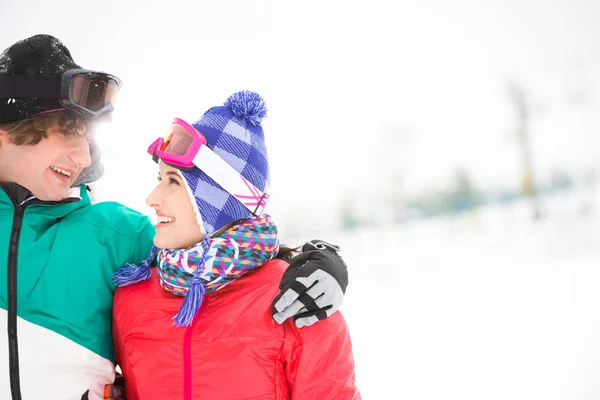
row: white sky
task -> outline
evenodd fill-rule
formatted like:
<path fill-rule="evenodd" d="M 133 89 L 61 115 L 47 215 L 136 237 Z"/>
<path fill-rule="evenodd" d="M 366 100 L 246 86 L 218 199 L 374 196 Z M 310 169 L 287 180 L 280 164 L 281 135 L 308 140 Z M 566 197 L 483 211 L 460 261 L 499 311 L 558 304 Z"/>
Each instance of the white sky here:
<path fill-rule="evenodd" d="M 82 67 L 114 73 L 125 81 L 112 126 L 102 130 L 107 175 L 98 186 L 99 197 L 117 200 L 140 209 L 156 175 L 144 152 L 148 144 L 159 136 L 174 115 L 193 121 L 208 108 L 219 104 L 235 91 L 248 88 L 264 95 L 271 114 L 265 125 L 272 170 L 272 212 L 284 214 L 326 216 L 336 208 L 338 199 L 361 192 L 376 193 L 385 182 L 389 167 L 402 166 L 407 189 L 413 193 L 445 182 L 457 166 L 466 166 L 480 185 L 493 186 L 516 183 L 519 170 L 517 144 L 511 133 L 515 122 L 503 82 L 513 76 L 530 88 L 538 111 L 532 123 L 537 172 L 545 176 L 561 166 L 576 171 L 599 166 L 600 56 L 600 3 L 592 0 L 429 1 L 307 1 L 290 3 L 264 0 L 212 1 L 149 0 L 142 3 L 110 0 L 100 2 L 23 0 L 3 3 L 0 48 L 37 33 L 49 33 L 62 40 Z M 567 92 L 581 88 L 589 90 L 591 102 L 579 108 L 568 105 Z"/>

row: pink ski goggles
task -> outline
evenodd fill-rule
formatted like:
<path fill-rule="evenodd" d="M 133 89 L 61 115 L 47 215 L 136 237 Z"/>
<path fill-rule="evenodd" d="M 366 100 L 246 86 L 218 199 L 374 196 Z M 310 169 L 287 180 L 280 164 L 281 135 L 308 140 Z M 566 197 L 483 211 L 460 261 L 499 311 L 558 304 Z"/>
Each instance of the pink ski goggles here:
<path fill-rule="evenodd" d="M 195 166 L 193 161 L 201 146 L 207 144 L 205 137 L 197 130 L 180 118 L 174 118 L 170 128 L 164 137 L 158 139 L 149 146 L 148 153 L 153 156 L 154 161 L 158 161 L 159 157 L 164 162 L 179 169 L 191 169 Z"/>
<path fill-rule="evenodd" d="M 269 199 L 269 195 L 256 187 L 229 164 L 207 146 L 207 140 L 199 131 L 180 118 L 175 117 L 166 135 L 153 142 L 148 148 L 148 152 L 156 162 L 160 160 L 173 167 L 184 170 L 190 170 L 196 167 L 205 173 L 225 190 L 239 201 L 255 215 L 261 215 Z"/>

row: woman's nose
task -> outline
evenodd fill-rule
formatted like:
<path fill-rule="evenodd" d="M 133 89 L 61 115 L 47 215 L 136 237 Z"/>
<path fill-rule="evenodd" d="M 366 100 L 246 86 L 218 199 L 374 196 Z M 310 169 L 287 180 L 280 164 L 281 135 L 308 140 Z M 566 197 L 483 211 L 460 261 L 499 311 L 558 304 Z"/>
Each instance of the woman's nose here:
<path fill-rule="evenodd" d="M 152 191 L 148 196 L 146 200 L 146 204 L 150 207 L 155 208 L 162 206 L 162 202 L 160 194 L 160 185 L 159 183 Z"/>

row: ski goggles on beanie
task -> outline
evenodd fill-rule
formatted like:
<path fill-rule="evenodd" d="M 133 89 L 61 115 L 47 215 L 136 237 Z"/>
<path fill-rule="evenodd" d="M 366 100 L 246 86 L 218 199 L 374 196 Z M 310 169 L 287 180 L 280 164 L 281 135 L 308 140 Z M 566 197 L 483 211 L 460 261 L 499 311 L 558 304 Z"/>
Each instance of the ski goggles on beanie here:
<path fill-rule="evenodd" d="M 269 199 L 268 193 L 264 193 L 245 178 L 227 162 L 207 146 L 207 141 L 203 134 L 183 120 L 175 117 L 166 135 L 158 139 L 149 146 L 148 153 L 153 156 L 155 162 L 161 161 L 175 168 L 188 171 L 197 168 L 201 170 L 241 203 L 254 215 L 261 215 Z"/>
<path fill-rule="evenodd" d="M 121 80 L 113 75 L 84 69 L 73 69 L 65 71 L 62 75 L 48 76 L 34 76 L 12 75 L 0 76 L 0 98 L 19 99 L 38 99 L 59 100 L 64 108 L 90 118 L 95 118 L 105 113 L 113 111 L 119 91 L 122 85 Z"/>

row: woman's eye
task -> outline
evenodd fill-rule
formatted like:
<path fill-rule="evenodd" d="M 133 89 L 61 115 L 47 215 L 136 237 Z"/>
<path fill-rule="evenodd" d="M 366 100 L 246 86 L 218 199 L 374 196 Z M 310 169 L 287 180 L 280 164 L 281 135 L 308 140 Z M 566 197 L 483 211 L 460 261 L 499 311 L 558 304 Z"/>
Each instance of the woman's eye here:
<path fill-rule="evenodd" d="M 170 184 L 174 184 L 179 185 L 179 182 L 174 178 L 170 178 L 169 181 Z"/>

